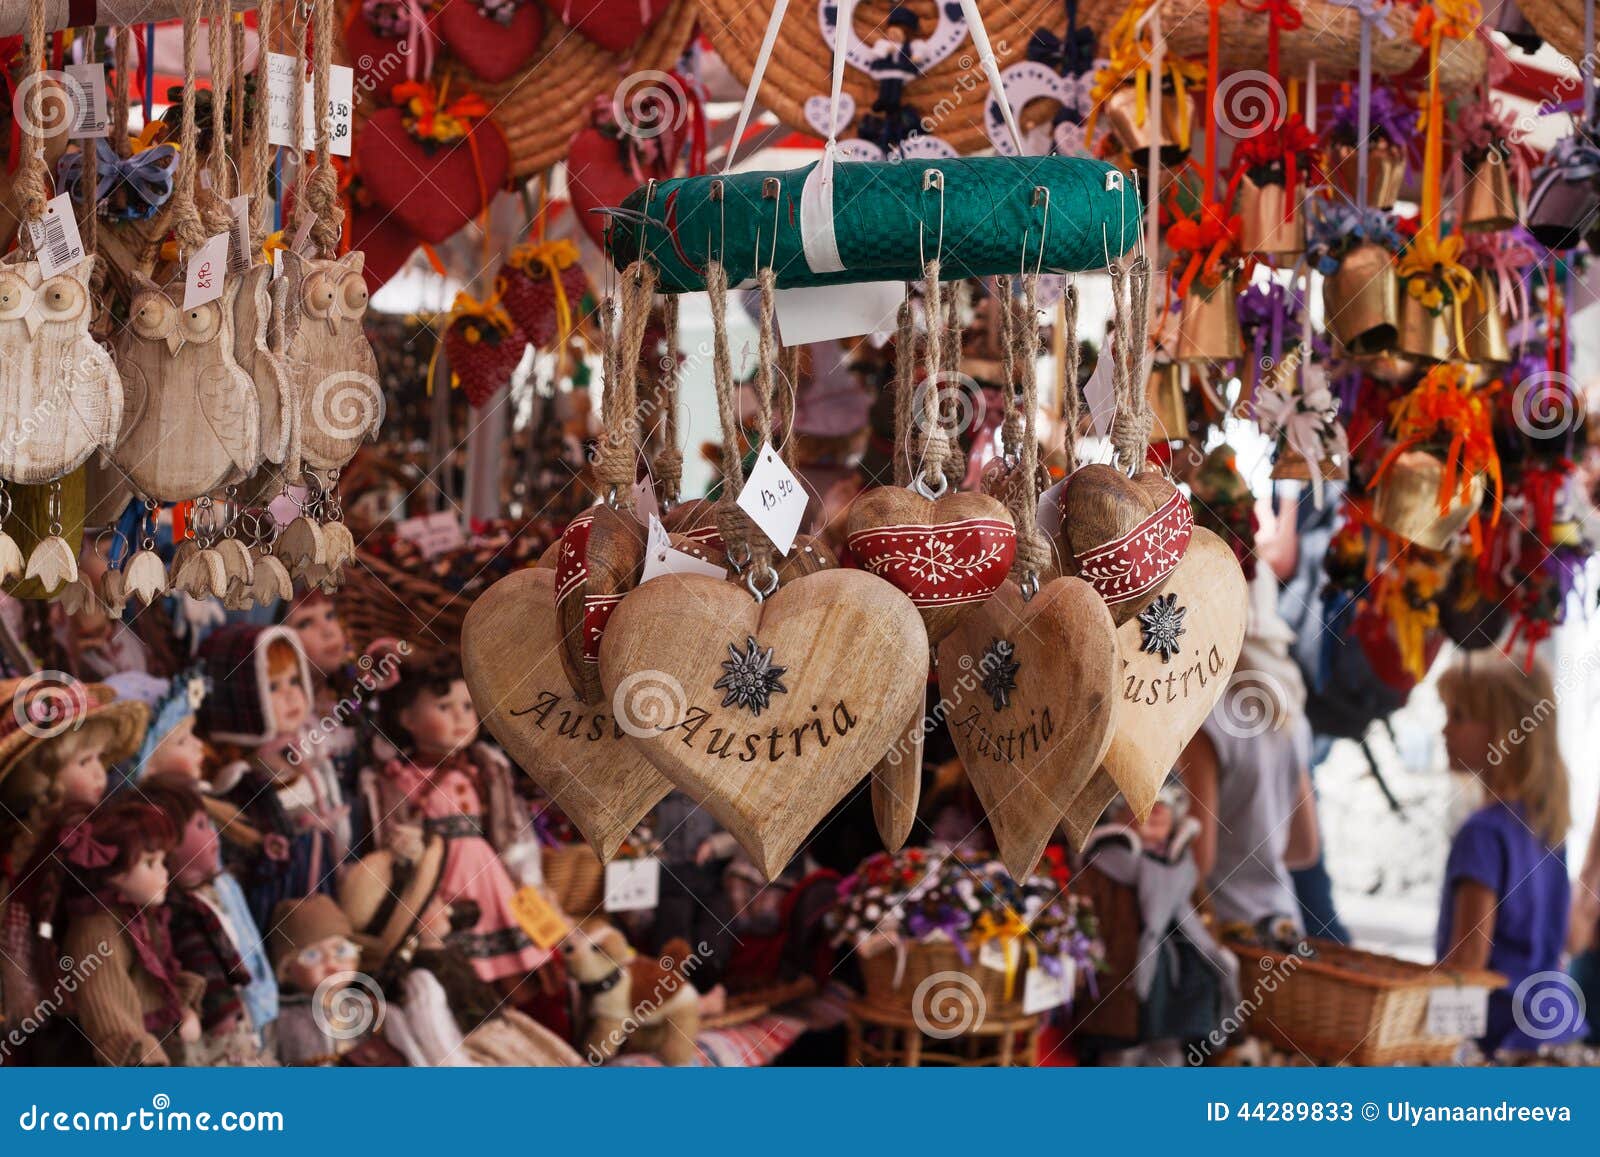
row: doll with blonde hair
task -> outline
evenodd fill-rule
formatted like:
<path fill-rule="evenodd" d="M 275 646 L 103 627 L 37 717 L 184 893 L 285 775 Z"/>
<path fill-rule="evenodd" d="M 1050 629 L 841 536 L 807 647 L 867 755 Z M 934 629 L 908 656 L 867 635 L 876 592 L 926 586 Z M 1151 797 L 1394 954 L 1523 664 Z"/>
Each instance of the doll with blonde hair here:
<path fill-rule="evenodd" d="M 1453 839 L 1445 870 L 1436 948 L 1442 967 L 1490 969 L 1507 977 L 1508 987 L 1491 994 L 1483 1049 L 1527 1052 L 1583 1034 L 1582 1016 L 1552 1034 L 1530 1035 L 1514 1014 L 1513 993 L 1525 978 L 1558 970 L 1567 931 L 1570 890 L 1564 844 L 1571 824 L 1568 774 L 1558 746 L 1556 693 L 1548 670 L 1538 662 L 1525 671 L 1496 651 L 1470 653 L 1442 674 L 1437 688 L 1447 710 L 1444 738 L 1452 769 L 1473 774 L 1483 788 L 1484 804 L 1465 821 Z"/>

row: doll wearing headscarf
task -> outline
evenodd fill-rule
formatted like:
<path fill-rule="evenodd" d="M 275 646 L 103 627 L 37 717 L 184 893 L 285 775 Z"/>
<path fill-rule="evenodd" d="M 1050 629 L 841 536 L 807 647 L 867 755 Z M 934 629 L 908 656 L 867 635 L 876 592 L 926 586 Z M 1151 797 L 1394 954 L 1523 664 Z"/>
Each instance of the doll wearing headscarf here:
<path fill-rule="evenodd" d="M 350 847 L 349 811 L 331 767 L 307 738 L 310 678 L 297 636 L 287 628 L 231 624 L 208 635 L 199 652 L 212 688 L 199 711 L 199 729 L 206 739 L 231 756 L 213 775 L 212 786 L 216 800 L 210 807 L 225 843 L 225 861 L 241 885 L 257 927 L 268 928 L 273 908 L 283 901 L 332 890 L 334 878 Z"/>
<path fill-rule="evenodd" d="M 76 809 L 64 816 L 44 843 L 29 872 L 30 907 L 40 922 L 39 957 L 56 971 L 97 1063 L 114 1066 L 171 1064 L 181 1062 L 183 1046 L 200 1039 L 198 1009 L 205 984 L 202 978 L 181 968 L 172 947 L 166 898 L 169 880 L 165 857 L 177 844 L 177 833 L 161 809 L 134 799 L 114 801 L 94 810 Z"/>

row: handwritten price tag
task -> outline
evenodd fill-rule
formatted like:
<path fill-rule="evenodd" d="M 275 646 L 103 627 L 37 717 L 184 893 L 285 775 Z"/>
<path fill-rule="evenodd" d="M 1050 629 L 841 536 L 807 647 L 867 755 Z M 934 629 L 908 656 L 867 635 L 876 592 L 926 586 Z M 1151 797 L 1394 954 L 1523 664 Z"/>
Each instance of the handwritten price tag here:
<path fill-rule="evenodd" d="M 807 506 L 808 495 L 800 481 L 778 456 L 768 441 L 763 444 L 743 489 L 738 496 L 737 503 L 767 536 L 781 553 L 787 555 L 791 551 Z"/>
<path fill-rule="evenodd" d="M 659 906 L 660 864 L 656 858 L 647 857 L 633 860 L 614 860 L 606 865 L 604 910 L 608 912 L 617 912 L 650 910 Z"/>
<path fill-rule="evenodd" d="M 431 559 L 441 554 L 457 549 L 466 543 L 466 534 L 457 515 L 452 511 L 441 511 L 433 514 L 417 516 L 403 520 L 396 527 L 396 534 L 417 546 L 425 558 Z"/>
<path fill-rule="evenodd" d="M 673 546 L 668 533 L 657 516 L 649 515 L 646 555 L 640 582 L 645 582 L 665 574 L 700 574 L 719 579 L 727 579 L 726 569 Z"/>
<path fill-rule="evenodd" d="M 544 896 L 536 886 L 524 886 L 512 895 L 510 905 L 512 914 L 520 926 L 538 948 L 544 950 L 553 949 L 569 932 L 569 921 Z"/>
<path fill-rule="evenodd" d="M 1426 1031 L 1428 1035 L 1464 1038 L 1482 1037 L 1487 1030 L 1487 1008 L 1488 990 L 1482 987 L 1470 986 L 1435 987 L 1430 990 L 1426 1021 Z"/>
<path fill-rule="evenodd" d="M 270 89 L 269 144 L 294 147 L 293 130 L 295 100 L 302 103 L 303 133 L 300 149 L 314 149 L 317 124 L 314 85 L 301 73 L 297 73 L 293 56 L 269 52 L 268 64 Z M 353 70 L 349 66 L 333 65 L 330 71 L 326 112 L 328 122 L 330 154 L 347 157 L 351 155 L 353 132 L 354 83 Z"/>
<path fill-rule="evenodd" d="M 186 262 L 184 310 L 196 308 L 221 297 L 228 258 L 229 233 L 222 233 L 209 238 Z"/>

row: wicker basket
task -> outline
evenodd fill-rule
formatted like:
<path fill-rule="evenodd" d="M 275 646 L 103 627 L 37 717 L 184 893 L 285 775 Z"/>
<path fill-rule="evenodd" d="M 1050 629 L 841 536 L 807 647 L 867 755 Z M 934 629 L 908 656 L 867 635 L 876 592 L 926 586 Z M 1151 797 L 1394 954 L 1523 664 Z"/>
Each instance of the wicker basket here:
<path fill-rule="evenodd" d="M 858 959 L 867 1001 L 889 1009 L 915 1011 L 918 1006 L 937 1019 L 941 1000 L 947 997 L 962 1001 L 972 1000 L 974 983 L 985 1016 L 1020 1014 L 1024 966 L 1017 967 L 1010 1000 L 1006 998 L 1004 972 L 964 961 L 952 943 L 943 941 L 904 943 L 904 965 L 896 985 L 898 951 L 889 948 Z M 923 982 L 932 981 L 923 990 Z M 949 980 L 934 979 L 945 975 Z"/>
<path fill-rule="evenodd" d="M 387 637 L 407 642 L 417 652 L 428 654 L 459 652 L 462 623 L 474 596 L 449 590 L 426 577 L 413 574 L 368 551 L 358 550 L 356 558 L 344 567 L 344 581 L 335 598 L 339 613 L 354 648 L 363 650 L 376 639 Z"/>
<path fill-rule="evenodd" d="M 605 896 L 605 869 L 598 857 L 585 843 L 546 848 L 542 852 L 542 866 L 545 883 L 562 911 L 577 921 L 601 912 Z"/>
<path fill-rule="evenodd" d="M 1488 971 L 1451 972 L 1349 948 L 1330 941 L 1312 939 L 1315 955 L 1307 958 L 1230 940 L 1227 944 L 1241 964 L 1240 987 L 1247 1005 L 1257 1001 L 1248 1019 L 1248 1031 L 1321 1062 L 1367 1066 L 1450 1063 L 1462 1042 L 1461 1038 L 1427 1035 L 1426 1022 L 1431 989 L 1461 985 L 1496 989 L 1505 986 L 1505 977 Z"/>

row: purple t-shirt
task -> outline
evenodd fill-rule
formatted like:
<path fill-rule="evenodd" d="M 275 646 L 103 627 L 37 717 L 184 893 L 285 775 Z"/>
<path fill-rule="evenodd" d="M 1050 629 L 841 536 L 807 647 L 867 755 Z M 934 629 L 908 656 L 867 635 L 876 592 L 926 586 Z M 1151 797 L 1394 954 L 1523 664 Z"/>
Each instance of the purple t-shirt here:
<path fill-rule="evenodd" d="M 1559 970 L 1569 917 L 1570 888 L 1564 846 L 1549 850 L 1525 824 L 1520 806 L 1496 802 L 1472 814 L 1456 834 L 1447 860 L 1435 952 L 1442 958 L 1451 943 L 1456 884 L 1467 879 L 1493 890 L 1497 903 L 1488 968 L 1507 977 L 1509 986 L 1490 995 L 1487 1033 L 1480 1043 L 1486 1052 L 1501 1048 L 1533 1051 L 1543 1044 L 1557 1044 L 1582 1036 L 1586 1027 L 1581 1023 L 1545 1036 L 1537 1002 L 1528 1001 L 1544 987 L 1537 986 L 1524 993 L 1524 1020 L 1541 1035 L 1530 1035 L 1517 1026 L 1512 999 L 1519 983 L 1536 973 Z"/>

